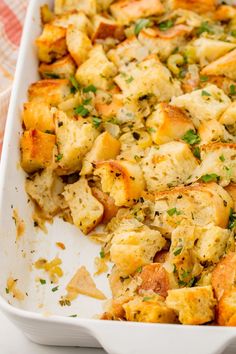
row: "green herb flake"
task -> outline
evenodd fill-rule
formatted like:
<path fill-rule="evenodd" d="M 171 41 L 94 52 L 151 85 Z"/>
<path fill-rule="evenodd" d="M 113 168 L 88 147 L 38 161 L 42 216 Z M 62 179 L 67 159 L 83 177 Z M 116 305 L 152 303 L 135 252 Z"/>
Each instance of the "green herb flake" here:
<path fill-rule="evenodd" d="M 100 251 L 100 258 L 103 259 L 105 258 L 105 253 L 103 249 Z"/>
<path fill-rule="evenodd" d="M 211 27 L 208 22 L 202 22 L 200 27 L 199 27 L 197 32 L 198 34 L 202 34 L 202 33 L 206 32 L 210 34 L 214 34 L 214 32 L 212 28 Z"/>
<path fill-rule="evenodd" d="M 153 300 L 153 296 L 151 297 L 145 296 L 147 297 L 144 297 L 142 301 L 145 302 L 152 300 Z"/>
<path fill-rule="evenodd" d="M 174 26 L 174 22 L 173 21 L 169 19 L 169 20 L 163 22 L 159 24 L 159 28 L 161 31 L 165 31 L 169 29 Z"/>
<path fill-rule="evenodd" d="M 236 86 L 232 84 L 231 86 L 230 84 L 230 95 L 236 95 Z"/>
<path fill-rule="evenodd" d="M 137 273 L 141 273 L 143 268 L 141 265 L 140 267 L 138 267 L 136 271 Z"/>
<path fill-rule="evenodd" d="M 200 159 L 201 158 L 200 149 L 199 147 L 195 147 L 193 151 L 193 155 L 197 158 Z"/>
<path fill-rule="evenodd" d="M 91 92 L 96 93 L 97 89 L 94 85 L 90 85 L 88 86 L 84 88 L 83 87 L 83 92 L 86 93 L 87 93 Z"/>
<path fill-rule="evenodd" d="M 210 77 L 206 76 L 202 75 L 201 77 L 200 75 L 200 81 L 203 82 L 207 82 L 209 78 Z"/>
<path fill-rule="evenodd" d="M 58 162 L 63 158 L 63 154 L 58 154 L 56 157 L 56 162 Z"/>
<path fill-rule="evenodd" d="M 218 182 L 220 178 L 221 177 L 216 174 L 212 173 L 213 174 L 207 174 L 202 176 L 201 179 L 202 181 L 206 183 L 213 182 Z"/>
<path fill-rule="evenodd" d="M 45 72 L 44 75 L 45 76 L 48 78 L 55 79 L 59 79 L 60 77 L 58 74 L 50 72 Z"/>
<path fill-rule="evenodd" d="M 95 128 L 99 128 L 102 122 L 102 119 L 97 117 L 93 117 L 92 120 L 92 122 Z"/>
<path fill-rule="evenodd" d="M 78 107 L 74 109 L 75 114 L 79 115 L 83 117 L 85 117 L 89 114 L 89 110 L 85 107 L 82 105 L 78 106 Z"/>
<path fill-rule="evenodd" d="M 72 85 L 72 89 L 74 89 L 74 93 L 75 92 L 79 90 L 79 84 L 74 76 L 71 75 L 69 79 Z"/>
<path fill-rule="evenodd" d="M 5 288 L 6 294 L 9 294 L 9 289 L 7 288 Z"/>
<path fill-rule="evenodd" d="M 130 83 L 135 79 L 131 76 L 126 80 L 125 79 L 126 83 L 130 84 L 128 83 Z"/>
<path fill-rule="evenodd" d="M 224 162 L 225 160 L 225 158 L 223 154 L 219 157 L 220 161 Z"/>
<path fill-rule="evenodd" d="M 175 256 L 179 255 L 182 251 L 183 247 L 182 246 L 177 248 L 176 248 L 174 252 L 173 251 L 174 256 Z"/>
<path fill-rule="evenodd" d="M 236 37 L 236 30 L 232 30 L 230 34 L 232 35 L 230 36 Z"/>
<path fill-rule="evenodd" d="M 212 95 L 211 94 L 205 90 L 202 90 L 201 94 L 203 97 L 206 96 L 208 97 Z"/>
<path fill-rule="evenodd" d="M 83 101 L 83 105 L 89 105 L 91 103 L 92 99 L 93 98 L 89 98 L 84 100 Z"/>
<path fill-rule="evenodd" d="M 47 284 L 46 283 L 46 280 L 44 279 L 40 279 L 40 283 L 43 285 Z"/>
<path fill-rule="evenodd" d="M 52 288 L 52 292 L 54 292 L 58 291 L 59 286 L 55 286 L 57 287 Z"/>
<path fill-rule="evenodd" d="M 148 130 L 147 131 L 150 133 L 154 133 L 156 130 L 154 128 L 150 127 L 146 129 Z"/>
<path fill-rule="evenodd" d="M 179 215 L 182 213 L 175 208 L 173 208 L 168 210 L 167 211 L 168 215 L 171 216 L 175 215 Z"/>
<path fill-rule="evenodd" d="M 74 318 L 78 317 L 76 314 L 75 315 L 71 315 L 68 317 Z"/>
<path fill-rule="evenodd" d="M 134 29 L 134 33 L 137 37 L 142 30 L 143 29 L 147 27 L 149 27 L 153 24 L 152 23 L 149 19 L 140 19 L 136 24 Z"/>
<path fill-rule="evenodd" d="M 200 143 L 201 140 L 200 137 L 194 130 L 190 129 L 191 130 L 188 130 L 182 138 L 182 140 L 183 140 L 190 145 L 194 145 Z"/>
<path fill-rule="evenodd" d="M 236 228 L 236 212 L 235 214 L 232 208 L 230 209 L 230 213 L 229 220 L 228 229 L 232 230 L 232 229 Z"/>

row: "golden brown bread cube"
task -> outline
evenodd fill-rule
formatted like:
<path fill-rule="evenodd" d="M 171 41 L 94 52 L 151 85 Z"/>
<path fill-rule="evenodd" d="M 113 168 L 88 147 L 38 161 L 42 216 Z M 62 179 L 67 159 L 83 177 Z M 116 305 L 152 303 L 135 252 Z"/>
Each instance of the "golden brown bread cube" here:
<path fill-rule="evenodd" d="M 21 138 L 21 166 L 26 172 L 31 173 L 44 168 L 48 166 L 52 163 L 53 159 L 53 152 L 55 145 L 55 135 L 43 133 L 38 130 L 34 129 L 34 130 L 25 131 Z"/>
<path fill-rule="evenodd" d="M 38 56 L 40 61 L 48 63 L 55 59 L 58 59 L 65 55 L 67 51 L 66 44 L 66 30 L 63 28 L 55 26 L 51 24 L 46 24 L 43 29 L 43 31 L 41 35 L 36 39 L 36 43 L 38 50 Z"/>
<path fill-rule="evenodd" d="M 235 80 L 236 78 L 236 49 L 235 49 L 216 60 L 208 65 L 201 71 L 202 75 L 223 75 L 231 79 Z"/>
<path fill-rule="evenodd" d="M 118 40 L 121 40 L 125 38 L 124 29 L 124 27 L 117 22 L 99 15 L 94 16 L 94 25 L 93 42 L 97 39 L 105 39 L 110 37 L 114 38 Z"/>
<path fill-rule="evenodd" d="M 159 103 L 156 109 L 148 118 L 146 122 L 146 126 L 150 129 L 153 142 L 157 144 L 163 144 L 173 140 L 181 139 L 188 130 L 194 130 L 194 126 L 192 122 L 185 113 L 178 108 L 170 105 L 166 103 Z"/>
<path fill-rule="evenodd" d="M 202 286 L 204 287 L 185 288 L 173 290 L 168 290 L 168 295 L 166 301 L 167 306 L 172 309 L 177 313 L 179 317 L 179 321 L 183 324 L 188 325 L 197 325 L 206 323 L 214 320 L 215 316 L 215 307 L 216 303 L 211 286 Z"/>
<path fill-rule="evenodd" d="M 43 78 L 47 79 L 54 78 L 68 79 L 75 74 L 76 68 L 76 66 L 71 56 L 69 55 L 68 55 L 50 64 L 45 63 L 41 63 L 39 67 L 39 72 Z"/>
<path fill-rule="evenodd" d="M 177 323 L 177 317 L 174 311 L 166 306 L 163 300 L 163 298 L 157 295 L 149 295 L 151 296 L 136 297 L 132 300 L 124 304 L 123 307 L 125 311 L 125 318 L 129 321 L 137 322 L 158 323 Z"/>
<path fill-rule="evenodd" d="M 105 223 L 109 222 L 112 218 L 116 216 L 117 213 L 119 208 L 115 205 L 114 199 L 112 198 L 107 194 L 103 192 L 99 189 L 95 187 L 92 188 L 92 193 L 95 198 L 103 205 L 104 209 L 103 222 Z"/>
<path fill-rule="evenodd" d="M 233 19 L 236 15 L 236 9 L 232 6 L 226 5 L 223 5 L 219 6 L 213 15 L 214 15 L 214 19 L 220 21 L 225 21 Z"/>
<path fill-rule="evenodd" d="M 231 290 L 234 285 L 235 285 L 236 275 L 236 253 L 232 252 L 231 252 L 223 258 L 221 260 L 216 266 L 212 273 L 212 286 L 217 300 L 220 300 L 224 294 Z"/>
<path fill-rule="evenodd" d="M 95 15 L 96 11 L 96 0 L 55 0 L 54 10 L 57 15 L 76 10 L 85 12 L 85 14 L 90 16 Z"/>
<path fill-rule="evenodd" d="M 230 184 L 226 187 L 225 188 L 225 189 L 229 194 L 231 197 L 234 203 L 234 210 L 236 213 L 236 183 L 232 183 Z"/>
<path fill-rule="evenodd" d="M 66 79 L 53 79 L 49 80 L 41 80 L 34 83 L 29 87 L 28 92 L 29 99 L 30 101 L 34 101 L 46 103 L 53 106 L 56 106 L 62 102 L 66 100 L 66 98 L 70 96 L 70 88 L 69 81 Z"/>
<path fill-rule="evenodd" d="M 164 7 L 160 0 L 139 0 L 141 1 L 133 0 L 122 0 L 116 2 L 110 6 L 110 9 L 113 16 L 117 19 L 119 23 L 127 25 L 127 24 L 140 18 L 146 17 L 154 15 L 159 15 L 163 13 L 164 11 Z"/>
<path fill-rule="evenodd" d="M 217 311 L 217 323 L 221 326 L 236 326 L 236 289 L 234 286 L 232 289 L 226 292 L 220 300 L 218 304 Z"/>
<path fill-rule="evenodd" d="M 64 13 L 61 15 L 56 16 L 56 17 L 52 23 L 53 25 L 65 28 L 68 28 L 69 24 L 74 26 L 78 29 L 87 34 L 90 36 L 92 33 L 93 28 L 91 23 L 87 16 L 86 16 L 84 12 L 73 10 L 74 11 Z"/>
<path fill-rule="evenodd" d="M 66 38 L 66 42 L 67 44 L 68 50 L 78 66 L 80 65 L 88 58 L 90 50 L 92 49 L 92 44 L 87 34 L 82 31 L 75 26 L 73 25 L 69 25 L 67 29 Z"/>
<path fill-rule="evenodd" d="M 54 132 L 55 130 L 55 126 L 53 118 L 53 114 L 49 105 L 45 103 L 41 102 L 28 102 L 24 104 L 24 107 L 22 116 L 24 124 L 26 130 L 35 129 L 39 130 L 43 132 Z"/>
<path fill-rule="evenodd" d="M 145 182 L 143 176 L 142 171 L 138 164 L 126 161 L 109 160 L 111 161 L 104 161 L 96 163 L 96 168 L 94 174 L 101 177 L 102 190 L 106 193 L 109 193 L 111 197 L 115 199 L 115 204 L 118 206 L 126 206 L 134 204 L 135 200 L 139 198 L 145 187 Z"/>
<path fill-rule="evenodd" d="M 217 1 L 215 0 L 169 0 L 168 3 L 170 9 L 173 10 L 178 9 L 180 8 L 190 10 L 199 13 L 212 12 L 216 9 Z"/>

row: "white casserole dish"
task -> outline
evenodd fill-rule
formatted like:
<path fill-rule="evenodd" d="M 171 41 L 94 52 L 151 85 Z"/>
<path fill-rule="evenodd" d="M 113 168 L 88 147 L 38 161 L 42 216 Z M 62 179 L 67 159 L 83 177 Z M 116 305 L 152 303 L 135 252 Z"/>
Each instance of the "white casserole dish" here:
<path fill-rule="evenodd" d="M 96 347 L 103 346 L 108 353 L 115 354 L 153 354 L 158 352 L 162 354 L 212 354 L 221 353 L 228 344 L 236 342 L 236 328 L 205 326 L 188 326 L 134 323 L 103 321 L 92 319 L 94 315 L 102 312 L 102 302 L 81 295 L 70 307 L 61 307 L 58 303 L 60 296 L 65 294 L 65 286 L 80 265 L 85 265 L 92 274 L 94 272 L 93 265 L 94 257 L 99 254 L 100 248 L 85 237 L 79 234 L 78 229 L 57 219 L 53 225 L 48 225 L 48 235 L 36 231 L 31 217 L 32 211 L 24 188 L 25 174 L 19 166 L 19 139 L 21 132 L 21 113 L 22 103 L 27 99 L 27 89 L 30 84 L 38 79 L 37 72 L 38 66 L 35 49 L 33 45 L 34 39 L 40 34 L 40 23 L 39 6 L 45 3 L 52 5 L 53 0 L 31 0 L 28 11 L 15 78 L 8 117 L 3 150 L 0 177 L 0 266 L 1 271 L 0 284 L 0 306 L 3 311 L 24 333 L 31 340 L 41 344 L 67 346 L 83 346 Z M 60 280 L 58 292 L 52 292 L 52 284 L 42 285 L 34 279 L 41 274 L 32 268 L 32 263 L 41 257 L 51 259 L 58 255 L 62 260 L 62 266 L 65 276 Z M 6 293 L 6 286 L 7 280 L 10 276 L 17 280 L 17 286 L 25 295 L 24 302 L 13 299 L 11 295 Z M 16 230 L 13 218 L 13 209 L 17 210 L 20 218 L 24 220 L 26 227 L 24 235 L 16 242 Z M 109 291 L 106 276 L 101 276 L 95 279 L 98 286 L 109 297 Z M 66 244 L 66 251 L 60 251 L 54 244 L 59 241 Z M 69 318 L 74 314 L 78 314 L 77 318 Z"/>

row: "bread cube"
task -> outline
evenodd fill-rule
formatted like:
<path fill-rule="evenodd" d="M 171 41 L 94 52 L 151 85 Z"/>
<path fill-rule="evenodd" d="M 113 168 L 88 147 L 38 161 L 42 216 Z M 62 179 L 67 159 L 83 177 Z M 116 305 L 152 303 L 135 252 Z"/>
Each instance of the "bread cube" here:
<path fill-rule="evenodd" d="M 235 7 L 227 5 L 220 5 L 222 6 L 218 6 L 218 7 L 214 14 L 214 19 L 218 21 L 227 21 L 233 19 L 236 15 L 236 11 Z"/>
<path fill-rule="evenodd" d="M 232 102 L 224 112 L 219 119 L 219 122 L 222 124 L 227 125 L 236 126 L 236 102 Z"/>
<path fill-rule="evenodd" d="M 69 81 L 65 79 L 54 79 L 49 80 L 42 80 L 32 84 L 31 85 L 28 90 L 28 94 L 30 102 L 31 101 L 36 101 L 42 103 L 46 103 L 53 106 L 56 106 L 67 99 L 70 95 L 70 88 Z"/>
<path fill-rule="evenodd" d="M 230 183 L 226 188 L 225 186 L 225 190 L 228 192 L 232 199 L 234 203 L 234 210 L 236 213 L 236 184 L 234 183 Z"/>
<path fill-rule="evenodd" d="M 236 326 L 236 289 L 234 286 L 230 291 L 226 292 L 224 296 L 220 299 L 217 310 L 217 321 L 218 325 L 223 326 Z"/>
<path fill-rule="evenodd" d="M 73 25 L 69 25 L 67 29 L 66 40 L 68 50 L 78 66 L 79 66 L 88 58 L 90 50 L 92 49 L 92 44 L 89 38 L 86 33 L 83 32 L 75 26 Z"/>
<path fill-rule="evenodd" d="M 105 132 L 100 135 L 96 139 L 92 148 L 86 155 L 83 161 L 83 166 L 81 171 L 81 175 L 83 175 L 90 174 L 93 170 L 93 164 L 99 161 L 113 159 L 115 159 L 118 154 L 119 154 L 120 148 L 120 144 L 119 140 L 116 139 L 111 136 L 108 132 Z"/>
<path fill-rule="evenodd" d="M 123 276 L 127 276 L 134 273 L 138 268 L 147 264 L 151 263 L 156 253 L 162 249 L 165 246 L 166 242 L 159 232 L 160 231 L 153 230 L 139 222 L 138 220 L 134 219 L 124 219 L 115 231 L 111 243 L 110 254 L 111 260 L 117 267 Z"/>
<path fill-rule="evenodd" d="M 22 117 L 26 130 L 35 129 L 39 130 L 43 132 L 54 132 L 55 130 L 55 126 L 53 118 L 53 114 L 51 109 L 49 105 L 45 103 L 41 102 L 28 102 L 23 105 L 25 106 L 24 107 Z"/>
<path fill-rule="evenodd" d="M 43 30 L 42 34 L 36 39 L 36 43 L 38 50 L 38 56 L 39 60 L 46 63 L 50 63 L 53 59 L 58 59 L 65 55 L 67 51 L 66 44 L 66 32 L 64 28 L 58 27 L 51 24 L 45 24 Z"/>
<path fill-rule="evenodd" d="M 191 179 L 195 181 L 202 178 L 204 182 L 204 176 L 211 175 L 213 174 L 218 181 L 221 186 L 227 186 L 231 181 L 235 183 L 236 181 L 236 143 L 212 143 L 211 144 L 205 145 L 201 147 L 201 157 L 202 161 L 198 168 L 195 170 L 193 175 Z"/>
<path fill-rule="evenodd" d="M 110 195 L 114 199 L 117 206 L 127 206 L 131 205 L 135 203 L 136 199 L 138 199 L 145 188 L 145 184 L 141 168 L 138 164 L 126 161 L 110 160 L 96 163 L 96 168 L 94 172 L 95 175 L 101 177 L 102 190 Z"/>
<path fill-rule="evenodd" d="M 236 78 L 236 48 L 228 53 L 216 60 L 211 63 L 205 67 L 204 67 L 202 71 L 201 70 L 202 75 L 223 75 L 231 79 L 235 80 Z"/>
<path fill-rule="evenodd" d="M 214 320 L 215 316 L 215 307 L 216 303 L 211 286 L 202 286 L 204 287 L 185 288 L 173 290 L 169 290 L 166 302 L 167 307 L 172 309 L 178 314 L 179 320 L 182 324 L 189 325 L 198 325 L 206 323 Z"/>
<path fill-rule="evenodd" d="M 217 5 L 217 1 L 215 0 L 190 0 L 192 1 L 186 0 L 168 0 L 168 6 L 170 10 L 173 10 L 181 8 L 202 14 L 202 13 L 213 12 L 215 11 Z"/>
<path fill-rule="evenodd" d="M 37 173 L 29 179 L 29 177 L 26 181 L 26 186 L 25 184 L 26 191 L 40 209 L 40 214 L 45 218 L 50 220 L 54 216 L 60 211 L 60 207 L 62 203 L 60 198 L 59 193 L 63 191 L 63 184 L 51 168 L 47 168 L 41 172 Z"/>
<path fill-rule="evenodd" d="M 122 24 L 127 25 L 131 22 L 137 20 L 137 19 L 154 15 L 161 15 L 164 11 L 164 7 L 160 0 L 142 0 L 138 1 L 134 0 L 120 0 L 111 5 L 110 8 L 112 15 L 116 18 L 118 22 Z"/>
<path fill-rule="evenodd" d="M 122 91 L 124 96 L 127 101 L 136 101 L 141 98 L 147 96 L 153 96 L 160 101 L 164 101 L 168 100 L 172 97 L 181 95 L 182 92 L 178 81 L 172 79 L 171 75 L 168 69 L 158 60 L 157 56 L 153 55 L 144 60 L 140 63 L 136 65 L 132 65 L 122 73 L 122 71 L 115 79 L 115 81 Z"/>
<path fill-rule="evenodd" d="M 236 43 L 231 43 L 218 40 L 210 39 L 201 37 L 197 39 L 192 43 L 196 50 L 196 55 L 199 61 L 201 66 L 204 66 L 221 57 L 236 47 Z"/>
<path fill-rule="evenodd" d="M 107 55 L 108 57 L 116 66 L 121 67 L 135 60 L 135 61 L 140 62 L 144 60 L 149 54 L 149 50 L 143 45 L 139 41 L 136 36 L 132 36 L 119 44 L 113 49 L 110 50 Z"/>
<path fill-rule="evenodd" d="M 125 311 L 125 318 L 129 321 L 137 322 L 158 323 L 177 323 L 177 319 L 176 315 L 174 311 L 167 307 L 162 298 L 156 295 L 151 296 L 136 297 L 132 300 L 124 304 L 123 307 Z"/>
<path fill-rule="evenodd" d="M 217 300 L 219 300 L 228 292 L 235 286 L 236 276 L 236 254 L 235 252 L 231 252 L 228 254 L 217 264 L 212 273 L 212 286 Z"/>
<path fill-rule="evenodd" d="M 118 113 L 123 106 L 123 101 L 119 94 L 116 93 L 118 92 L 110 92 L 109 90 L 109 93 L 105 93 L 105 95 L 97 93 L 96 97 L 95 98 L 95 107 L 97 111 L 99 116 L 100 116 L 105 120 L 107 120 L 115 117 L 113 116 L 117 116 Z M 105 98 L 109 97 L 108 98 L 108 99 Z"/>
<path fill-rule="evenodd" d="M 55 0 L 54 10 L 57 15 L 76 10 L 84 12 L 87 15 L 92 16 L 96 14 L 96 0 Z"/>
<path fill-rule="evenodd" d="M 220 89 L 215 85 L 208 85 L 203 89 L 197 90 L 178 97 L 174 97 L 171 101 L 171 104 L 180 108 L 187 110 L 190 114 L 196 127 L 199 127 L 200 122 L 205 120 L 218 119 L 227 108 L 231 102 L 227 95 Z"/>
<path fill-rule="evenodd" d="M 25 131 L 22 136 L 20 144 L 21 148 L 21 166 L 27 173 L 31 173 L 44 168 L 48 167 L 53 161 L 53 151 L 55 147 L 55 135 L 43 133 L 38 130 L 34 129 L 33 130 Z"/>
<path fill-rule="evenodd" d="M 70 55 L 68 55 L 56 61 L 51 64 L 42 63 L 39 67 L 39 72 L 43 78 L 47 79 L 51 78 L 55 78 L 68 79 L 75 74 L 76 68 L 76 66 L 73 60 Z"/>
<path fill-rule="evenodd" d="M 198 259 L 202 262 L 208 262 L 217 263 L 225 252 L 228 242 L 234 243 L 233 238 L 232 232 L 230 230 L 221 228 L 216 226 L 209 226 L 204 228 L 197 227 L 195 233 L 196 231 L 197 238 L 194 249 L 197 255 Z"/>
<path fill-rule="evenodd" d="M 193 155 L 188 145 L 184 143 L 175 141 L 177 142 L 171 142 L 161 145 L 156 148 L 155 146 L 151 147 L 146 156 L 142 161 L 142 167 L 148 191 L 161 191 L 166 189 L 171 186 L 176 186 L 183 183 L 187 182 L 190 175 L 197 167 L 198 163 L 196 159 Z"/>
<path fill-rule="evenodd" d="M 115 217 L 119 209 L 115 204 L 114 199 L 109 196 L 109 195 L 103 192 L 98 188 L 97 187 L 93 187 L 92 189 L 92 193 L 95 198 L 103 205 L 104 209 L 103 221 L 104 223 L 108 223 L 113 217 Z"/>
<path fill-rule="evenodd" d="M 80 120 L 75 120 L 68 117 L 65 113 L 61 111 L 57 111 L 55 115 L 56 134 L 56 138 L 58 147 L 58 155 L 60 158 L 58 162 L 60 169 L 61 174 L 67 174 L 72 173 L 81 169 L 82 161 L 85 155 L 91 148 L 98 134 L 97 129 L 93 127 L 93 125 L 82 119 Z"/>
<path fill-rule="evenodd" d="M 97 39 L 105 39 L 111 37 L 121 41 L 125 38 L 124 29 L 124 27 L 117 22 L 99 15 L 96 15 L 93 20 L 94 24 L 93 42 Z"/>
<path fill-rule="evenodd" d="M 67 13 L 57 16 L 56 17 L 52 23 L 53 25 L 65 28 L 67 29 L 70 25 L 72 25 L 81 31 L 89 35 L 89 37 L 92 33 L 93 27 L 90 21 L 84 12 L 76 11 L 78 10 L 74 10 L 71 12 Z"/>
<path fill-rule="evenodd" d="M 201 141 L 201 145 L 205 145 L 215 141 L 232 142 L 236 142 L 236 138 L 227 131 L 223 124 L 216 120 L 211 120 L 207 121 L 202 121 L 198 129 L 198 133 L 200 137 Z"/>
<path fill-rule="evenodd" d="M 121 160 L 124 159 L 133 162 L 139 162 L 145 155 L 145 150 L 152 145 L 152 142 L 151 135 L 147 132 L 140 129 L 139 131 L 138 129 L 131 132 L 127 132 L 127 133 L 121 135 L 120 139 L 119 139 L 121 143 L 121 151 L 119 157 L 117 158 Z"/>
<path fill-rule="evenodd" d="M 69 206 L 74 224 L 85 234 L 87 234 L 95 228 L 101 221 L 103 217 L 104 209 L 102 204 L 94 197 L 86 179 L 82 178 L 77 182 L 66 186 L 63 194 Z"/>
<path fill-rule="evenodd" d="M 228 225 L 230 212 L 233 205 L 232 197 L 220 186 L 213 182 L 206 184 L 199 184 L 183 187 L 178 187 L 162 192 L 156 193 L 149 198 L 153 201 L 153 225 L 155 226 L 164 234 L 170 235 L 177 226 L 185 219 L 192 220 L 197 225 L 204 226 L 209 224 L 213 224 L 222 228 L 226 228 Z"/>
<path fill-rule="evenodd" d="M 116 75 L 117 70 L 114 64 L 108 60 L 102 46 L 96 44 L 90 52 L 89 57 L 78 69 L 76 73 L 76 78 L 79 84 L 83 86 L 87 86 L 92 85 L 103 90 L 108 90 L 112 82 L 112 78 Z"/>
<path fill-rule="evenodd" d="M 154 143 L 159 144 L 163 144 L 171 141 L 180 139 L 184 136 L 186 132 L 190 130 L 194 130 L 194 126 L 192 122 L 185 113 L 178 108 L 170 105 L 166 103 L 161 103 L 157 105 L 155 110 L 148 118 L 146 122 L 147 129 L 148 127 Z"/>

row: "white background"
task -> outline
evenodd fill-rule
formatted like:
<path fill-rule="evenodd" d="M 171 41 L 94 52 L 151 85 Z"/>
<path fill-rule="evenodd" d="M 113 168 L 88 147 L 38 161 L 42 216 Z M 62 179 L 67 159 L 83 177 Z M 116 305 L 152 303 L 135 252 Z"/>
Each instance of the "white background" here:
<path fill-rule="evenodd" d="M 5 316 L 0 313 L 0 354 L 106 354 L 102 349 L 77 348 L 53 347 L 40 346 L 30 342 L 25 338 L 22 334 Z M 224 354 L 235 354 L 236 352 L 235 348 L 231 347 L 226 350 Z M 159 351 L 158 354 L 162 354 Z M 142 354 L 148 354 L 147 352 Z"/>

